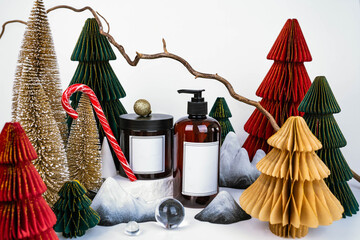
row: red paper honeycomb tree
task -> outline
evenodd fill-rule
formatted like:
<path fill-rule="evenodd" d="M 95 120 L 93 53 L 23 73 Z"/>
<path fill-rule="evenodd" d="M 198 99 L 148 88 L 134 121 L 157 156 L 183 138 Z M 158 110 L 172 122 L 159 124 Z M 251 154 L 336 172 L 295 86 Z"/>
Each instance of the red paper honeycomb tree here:
<path fill-rule="evenodd" d="M 304 96 L 311 85 L 311 81 L 304 66 L 304 62 L 313 60 L 312 58 L 302 32 L 299 24 L 296 19 L 288 19 L 267 56 L 267 58 L 275 61 L 257 90 L 256 95 L 263 98 L 260 103 L 268 112 L 273 115 L 278 125 L 281 127 L 288 117 L 302 115 L 297 109 Z M 270 146 L 267 144 L 266 140 L 275 133 L 273 128 L 265 116 L 260 111 L 256 109 L 249 118 L 244 127 L 245 131 L 250 133 L 243 146 L 249 152 L 249 158 L 252 159 L 258 149 L 263 149 L 267 154 L 270 150 Z"/>
<path fill-rule="evenodd" d="M 55 215 L 41 195 L 46 191 L 46 186 L 31 161 L 38 157 L 34 149 L 20 124 L 16 122 L 12 123 L 6 123 L 0 135 L 0 235 L 0 239 L 18 239 L 35 240 L 45 239 L 50 240 L 58 238 L 53 229 L 56 219 Z"/>

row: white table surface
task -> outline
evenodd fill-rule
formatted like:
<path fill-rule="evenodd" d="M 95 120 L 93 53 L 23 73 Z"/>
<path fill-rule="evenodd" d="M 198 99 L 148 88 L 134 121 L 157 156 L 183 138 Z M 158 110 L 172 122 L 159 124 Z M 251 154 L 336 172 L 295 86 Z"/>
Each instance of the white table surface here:
<path fill-rule="evenodd" d="M 262 222 L 256 218 L 227 225 L 214 224 L 195 220 L 194 217 L 202 209 L 197 209 L 185 208 L 185 218 L 183 222 L 178 228 L 169 230 L 163 228 L 155 222 L 151 222 L 139 223 L 141 233 L 136 236 L 129 236 L 124 233 L 126 224 L 120 224 L 109 227 L 97 226 L 88 230 L 84 236 L 76 239 L 84 239 L 88 240 L 97 239 L 107 239 L 111 240 L 122 239 L 129 239 L 133 240 L 138 239 L 155 240 L 190 240 L 194 239 L 205 240 L 215 239 L 220 240 L 227 240 L 231 239 L 242 240 L 260 239 L 262 240 L 281 239 L 270 232 L 267 222 Z M 360 239 L 360 211 L 357 214 L 334 222 L 329 226 L 321 226 L 315 229 L 309 229 L 309 234 L 301 239 L 344 240 Z M 360 202 L 360 184 L 354 180 L 350 180 L 349 184 L 358 202 Z M 225 190 L 232 194 L 232 195 L 237 202 L 243 190 L 224 188 L 220 190 Z M 59 233 L 58 232 L 59 239 L 66 239 Z"/>

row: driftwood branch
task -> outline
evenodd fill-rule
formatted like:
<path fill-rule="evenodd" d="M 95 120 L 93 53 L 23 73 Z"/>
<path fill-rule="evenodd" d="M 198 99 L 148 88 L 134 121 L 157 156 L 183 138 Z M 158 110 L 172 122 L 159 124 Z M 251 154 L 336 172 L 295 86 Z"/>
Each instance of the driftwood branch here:
<path fill-rule="evenodd" d="M 271 114 L 257 101 L 251 100 L 236 93 L 229 81 L 224 78 L 216 73 L 216 74 L 203 73 L 195 70 L 186 60 L 181 57 L 171 53 L 167 51 L 166 44 L 165 40 L 163 38 L 163 48 L 164 52 L 156 54 L 147 54 L 137 53 L 137 57 L 140 59 L 151 59 L 166 58 L 170 58 L 175 60 L 183 64 L 188 71 L 197 78 L 211 79 L 216 80 L 224 84 L 231 96 L 235 99 L 239 101 L 255 107 L 262 113 L 267 117 L 275 131 L 278 131 L 280 128 Z"/>
<path fill-rule="evenodd" d="M 99 17 L 99 16 L 96 11 L 91 8 L 92 7 L 87 6 L 83 8 L 79 9 L 66 5 L 60 5 L 51 8 L 47 10 L 47 13 L 51 12 L 57 9 L 68 9 L 77 12 L 82 12 L 87 10 L 91 12 L 93 16 L 96 20 L 99 26 L 99 29 L 100 33 L 108 38 L 109 42 L 113 44 L 120 52 L 128 63 L 128 64 L 132 66 L 136 66 L 140 59 L 139 57 L 138 59 L 138 54 L 135 58 L 133 62 L 125 51 L 124 47 L 116 42 L 112 36 L 108 33 L 103 30 L 103 26 Z"/>
<path fill-rule="evenodd" d="M 192 68 L 192 66 L 183 58 L 167 51 L 166 43 L 163 38 L 163 52 L 155 54 L 149 54 L 137 53 L 133 61 L 125 51 L 124 47 L 116 42 L 113 36 L 103 30 L 103 27 L 99 17 L 99 14 L 90 7 L 89 6 L 79 9 L 74 8 L 70 6 L 64 5 L 60 5 L 54 7 L 47 10 L 48 13 L 54 10 L 63 8 L 72 10 L 76 12 L 81 12 L 87 10 L 91 12 L 98 23 L 100 33 L 108 38 L 109 42 L 115 46 L 120 52 L 126 60 L 130 66 L 136 66 L 141 59 L 147 59 L 170 58 L 175 60 L 183 64 L 189 72 L 197 78 L 212 79 L 216 80 L 224 84 L 227 89 L 232 97 L 237 100 L 253 106 L 257 108 L 260 112 L 264 114 L 270 122 L 272 126 L 277 132 L 280 128 L 271 114 L 264 108 L 263 108 L 259 102 L 251 100 L 240 95 L 235 92 L 231 84 L 224 78 L 217 74 L 211 74 L 199 72 Z"/>
<path fill-rule="evenodd" d="M 129 65 L 133 66 L 137 66 L 138 62 L 142 59 L 148 59 L 169 58 L 177 61 L 184 65 L 185 68 L 196 78 L 212 79 L 220 82 L 225 85 L 230 95 L 235 99 L 239 101 L 255 107 L 263 114 L 265 115 L 276 132 L 280 129 L 273 116 L 264 108 L 263 108 L 259 102 L 246 98 L 236 93 L 229 81 L 217 74 L 212 74 L 199 72 L 192 68 L 192 66 L 183 58 L 172 53 L 168 52 L 165 40 L 162 38 L 163 46 L 163 52 L 154 54 L 145 54 L 136 52 L 136 55 L 133 61 L 129 56 L 122 45 L 118 44 L 110 33 L 110 26 L 107 20 L 101 15 L 90 7 L 89 6 L 79 9 L 66 5 L 60 5 L 51 8 L 47 10 L 47 13 L 51 12 L 57 9 L 68 9 L 77 12 L 82 12 L 87 10 L 91 12 L 93 16 L 96 20 L 99 26 L 99 30 L 102 35 L 106 36 L 110 43 L 114 45 L 119 51 L 128 63 Z M 2 27 L 2 31 L 0 37 L 1 38 L 5 30 L 5 26 L 10 23 L 18 22 L 19 23 L 27 24 L 26 22 L 19 20 L 13 20 L 4 23 Z M 103 30 L 103 26 L 99 16 L 106 22 L 108 29 L 107 33 Z M 351 170 L 355 179 L 360 183 L 360 176 Z"/>
<path fill-rule="evenodd" d="M 3 35 L 5 31 L 6 25 L 13 23 L 21 23 L 27 25 L 27 22 L 20 20 L 13 20 L 5 22 L 2 26 L 2 30 L 0 34 L 0 40 Z"/>
<path fill-rule="evenodd" d="M 351 169 L 352 175 L 353 173 L 353 178 L 359 182 L 360 182 L 360 176 L 355 172 Z"/>
<path fill-rule="evenodd" d="M 106 22 L 108 29 L 107 34 L 109 34 L 110 30 L 110 26 L 107 20 L 98 12 L 95 12 Z"/>

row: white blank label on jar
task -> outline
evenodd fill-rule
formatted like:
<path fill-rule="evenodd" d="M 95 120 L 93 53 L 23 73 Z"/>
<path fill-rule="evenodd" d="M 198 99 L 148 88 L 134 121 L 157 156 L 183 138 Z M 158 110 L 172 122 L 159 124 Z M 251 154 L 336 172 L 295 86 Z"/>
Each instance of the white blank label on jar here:
<path fill-rule="evenodd" d="M 165 134 L 160 136 L 130 136 L 129 142 L 130 152 L 129 157 L 130 162 L 130 166 L 135 174 L 153 174 L 165 172 Z"/>
<path fill-rule="evenodd" d="M 217 193 L 218 185 L 218 166 L 219 146 L 219 142 L 202 143 L 184 142 L 183 161 L 182 191 L 182 195 L 195 196 L 207 196 L 212 195 Z"/>

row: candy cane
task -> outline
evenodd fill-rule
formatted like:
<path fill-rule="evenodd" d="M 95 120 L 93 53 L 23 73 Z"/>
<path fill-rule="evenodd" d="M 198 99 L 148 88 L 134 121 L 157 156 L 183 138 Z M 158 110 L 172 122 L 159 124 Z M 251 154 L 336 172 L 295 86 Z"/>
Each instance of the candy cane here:
<path fill-rule="evenodd" d="M 108 139 L 126 174 L 131 181 L 135 181 L 137 180 L 126 159 L 119 145 L 116 140 L 101 107 L 101 106 L 95 94 L 90 87 L 84 84 L 75 84 L 68 87 L 64 92 L 62 96 L 62 105 L 66 112 L 74 119 L 78 118 L 78 113 L 72 108 L 69 102 L 70 96 L 75 92 L 80 91 L 86 94 L 89 98 L 96 113 L 101 124 Z"/>

